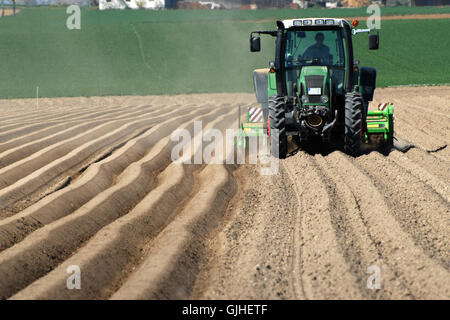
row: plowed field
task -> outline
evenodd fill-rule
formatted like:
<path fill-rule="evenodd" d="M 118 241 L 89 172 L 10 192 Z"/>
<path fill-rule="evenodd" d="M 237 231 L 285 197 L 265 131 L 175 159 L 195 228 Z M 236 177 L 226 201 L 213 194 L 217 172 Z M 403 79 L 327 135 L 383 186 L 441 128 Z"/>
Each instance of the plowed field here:
<path fill-rule="evenodd" d="M 237 106 L 251 106 L 256 102 L 253 94 L 210 94 L 167 96 L 40 99 L 38 107 L 34 99 L 0 100 L 0 298 L 29 299 L 158 299 L 166 298 L 247 299 L 401 299 L 450 298 L 450 217 L 449 202 L 450 160 L 449 141 L 450 87 L 378 88 L 374 103 L 394 101 L 396 136 L 407 140 L 415 146 L 404 153 L 394 150 L 386 154 L 374 150 L 354 158 L 328 146 L 305 151 L 292 145 L 287 159 L 281 160 L 279 173 L 269 176 L 261 176 L 258 165 L 178 164 L 171 161 L 171 152 L 175 142 L 169 138 L 175 129 L 184 128 L 193 134 L 195 120 L 201 120 L 204 128 L 237 128 Z M 81 289 L 69 290 L 66 285 L 68 267 L 74 265 L 81 269 Z M 368 269 L 371 265 L 381 269 L 381 289 L 367 289 Z"/>

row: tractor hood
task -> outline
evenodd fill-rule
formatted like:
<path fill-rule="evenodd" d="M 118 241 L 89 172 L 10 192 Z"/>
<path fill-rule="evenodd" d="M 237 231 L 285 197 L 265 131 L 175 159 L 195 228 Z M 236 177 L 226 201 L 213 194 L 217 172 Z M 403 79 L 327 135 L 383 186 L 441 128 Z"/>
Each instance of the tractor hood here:
<path fill-rule="evenodd" d="M 299 79 L 298 88 L 300 88 L 299 92 L 302 99 L 303 104 L 318 104 L 327 105 L 328 99 L 325 103 L 323 99 L 322 101 L 320 96 L 328 96 L 328 88 L 326 85 L 328 77 L 328 68 L 325 66 L 306 66 L 302 68 L 301 73 Z"/>

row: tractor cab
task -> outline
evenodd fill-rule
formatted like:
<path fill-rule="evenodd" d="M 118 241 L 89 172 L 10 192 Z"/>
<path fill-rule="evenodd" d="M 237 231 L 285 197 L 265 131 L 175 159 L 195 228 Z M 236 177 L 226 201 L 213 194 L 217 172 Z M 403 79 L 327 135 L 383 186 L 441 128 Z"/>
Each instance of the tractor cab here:
<path fill-rule="evenodd" d="M 315 81 L 322 81 L 321 85 L 329 75 L 336 88 L 342 95 L 344 92 L 343 88 L 345 72 L 345 48 L 341 29 L 336 29 L 328 30 L 315 28 L 308 30 L 296 30 L 294 29 L 286 31 L 283 69 L 285 74 L 282 85 L 285 89 L 288 96 L 293 96 L 295 91 L 295 87 L 301 88 L 305 85 L 298 80 L 310 74 L 316 75 L 321 77 L 314 77 Z M 303 94 L 308 94 L 303 88 Z M 317 90 L 311 98 L 314 99 Z M 308 77 L 309 81 L 313 80 Z"/>

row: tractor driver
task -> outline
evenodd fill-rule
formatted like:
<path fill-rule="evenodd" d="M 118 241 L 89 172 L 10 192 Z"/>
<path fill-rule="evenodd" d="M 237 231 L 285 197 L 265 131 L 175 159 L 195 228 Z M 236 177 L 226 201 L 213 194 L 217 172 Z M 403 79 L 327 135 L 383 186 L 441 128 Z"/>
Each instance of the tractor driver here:
<path fill-rule="evenodd" d="M 309 60 L 312 59 L 318 59 L 320 63 L 325 63 L 326 65 L 329 61 L 330 57 L 329 51 L 329 47 L 323 44 L 324 38 L 324 34 L 320 32 L 318 32 L 315 36 L 316 44 L 312 45 L 304 52 L 303 59 Z"/>

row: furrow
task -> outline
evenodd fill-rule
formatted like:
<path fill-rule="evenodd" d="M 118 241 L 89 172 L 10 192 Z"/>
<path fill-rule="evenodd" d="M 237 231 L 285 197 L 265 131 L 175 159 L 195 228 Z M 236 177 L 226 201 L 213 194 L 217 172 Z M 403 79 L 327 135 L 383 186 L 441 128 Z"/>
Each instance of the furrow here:
<path fill-rule="evenodd" d="M 147 256 L 140 266 L 125 283 L 111 298 L 116 299 L 181 299 L 189 297 L 191 290 L 195 283 L 201 257 L 207 250 L 208 239 L 212 230 L 217 226 L 223 215 L 228 203 L 235 191 L 234 181 L 231 175 L 223 165 L 208 165 L 199 175 L 199 190 L 183 210 L 152 242 Z"/>
<path fill-rule="evenodd" d="M 64 141 L 74 141 L 73 137 L 88 132 L 92 129 L 98 127 L 107 122 L 96 119 L 95 121 L 84 122 L 80 124 L 72 126 L 64 130 L 60 130 L 56 133 L 21 145 L 14 148 L 11 148 L 4 152 L 0 153 L 0 168 L 2 168 L 28 157 L 32 154 L 52 145 L 60 143 L 60 144 Z M 151 112 L 144 115 L 130 118 L 135 120 L 141 118 L 146 118 L 152 116 L 155 112 Z M 75 139 L 78 143 L 84 140 L 81 135 L 81 139 Z M 91 139 L 96 137 L 96 135 L 92 135 L 88 137 L 85 137 Z M 71 144 L 71 148 L 76 147 L 76 144 Z M 121 120 L 116 118 L 110 121 L 114 121 Z M 160 114 L 161 112 L 156 113 Z"/>
<path fill-rule="evenodd" d="M 374 153 L 357 159 L 356 163 L 372 180 L 379 194 L 383 195 L 393 217 L 404 232 L 409 234 L 417 245 L 421 247 L 429 258 L 435 260 L 444 268 L 448 270 L 450 266 L 450 240 L 448 232 L 450 228 L 450 209 L 448 200 L 448 187 L 440 183 L 438 179 L 434 178 L 410 163 L 402 160 L 400 156 L 393 155 L 387 158 L 378 153 Z"/>
<path fill-rule="evenodd" d="M 434 123 L 437 124 L 441 123 L 443 121 L 448 121 L 450 120 L 450 116 L 446 113 L 440 112 L 436 110 L 433 108 L 422 107 L 422 106 L 409 100 L 400 100 L 402 104 L 408 106 L 408 109 L 414 109 L 418 111 L 417 113 L 410 110 L 410 113 L 420 114 L 421 117 L 425 117 Z"/>
<path fill-rule="evenodd" d="M 123 136 L 142 127 L 154 124 L 169 118 L 178 111 L 172 111 L 156 117 L 152 117 L 145 115 L 138 117 L 132 122 L 126 119 L 120 120 L 113 120 L 99 125 L 89 130 L 85 131 L 78 130 L 78 134 L 67 139 L 58 142 L 28 156 L 10 165 L 0 169 L 0 187 L 4 188 L 10 186 L 15 182 L 45 165 L 53 161 L 56 161 L 71 151 L 79 151 L 86 147 L 93 145 L 97 142 L 101 142 L 103 138 L 118 137 Z"/>
<path fill-rule="evenodd" d="M 44 107 L 38 109 L 32 108 L 33 112 L 27 112 L 24 116 L 24 111 L 18 112 L 18 115 L 14 117 L 4 117 L 0 123 L 1 127 L 8 124 L 41 122 L 44 120 L 57 120 L 70 119 L 75 117 L 82 116 L 81 118 L 85 118 L 90 116 L 95 117 L 103 115 L 103 114 L 119 112 L 123 110 L 134 109 L 138 109 L 142 107 L 146 107 L 149 105 L 128 106 L 130 105 L 122 106 L 118 105 L 108 106 L 101 106 L 102 111 L 98 111 L 97 107 L 90 105 L 79 104 L 76 106 L 68 106 L 55 108 L 54 110 Z"/>
<path fill-rule="evenodd" d="M 164 152 L 165 156 L 158 157 L 160 160 L 146 158 L 131 165 L 117 178 L 117 183 L 112 187 L 99 194 L 94 198 L 70 215 L 56 221 L 35 231 L 18 244 L 0 253 L 0 273 L 5 275 L 20 272 L 20 277 L 12 277 L 6 276 L 0 279 L 0 297 L 8 297 L 46 274 L 67 258 L 103 227 L 126 214 L 141 201 L 144 197 L 155 185 L 155 176 L 159 171 L 165 158 L 170 156 Z M 214 115 L 210 115 L 218 121 L 222 119 Z"/>
<path fill-rule="evenodd" d="M 357 279 L 351 271 L 351 266 L 348 265 L 338 244 L 331 219 L 333 201 L 330 197 L 328 191 L 329 186 L 320 178 L 320 171 L 313 157 L 305 153 L 299 153 L 294 157 L 287 158 L 284 163 L 295 184 L 295 188 L 300 205 L 301 225 L 300 235 L 301 255 L 302 274 L 301 276 L 306 298 L 311 299 L 355 299 L 363 297 L 357 285 Z"/>
<path fill-rule="evenodd" d="M 442 161 L 437 158 L 433 156 L 433 154 L 417 148 L 412 148 L 405 154 L 408 159 L 413 162 L 416 163 L 431 174 L 437 177 L 441 180 L 448 183 L 450 179 L 449 161 Z"/>
<path fill-rule="evenodd" d="M 354 195 L 360 208 L 361 216 L 370 236 L 376 244 L 381 257 L 388 265 L 398 280 L 411 292 L 412 298 L 449 299 L 450 281 L 449 272 L 437 262 L 424 253 L 423 249 L 417 246 L 410 234 L 404 231 L 388 206 L 386 197 L 382 195 L 380 187 L 373 184 L 371 177 L 359 169 L 359 165 L 362 161 L 363 157 L 358 158 L 358 166 L 354 166 L 351 159 L 339 153 L 332 153 L 326 158 L 334 167 L 339 169 L 340 175 Z M 390 281 L 383 276 L 383 266 L 379 266 L 382 273 L 382 281 Z M 377 166 L 376 171 L 380 171 L 381 166 Z"/>
<path fill-rule="evenodd" d="M 17 214 L 13 216 L 0 221 L 0 250 L 3 250 L 22 240 L 26 235 L 39 228 L 69 214 L 78 209 L 97 194 L 109 187 L 114 183 L 114 179 L 126 168 L 132 163 L 144 157 L 147 152 L 162 139 L 166 139 L 172 131 L 185 121 L 186 121 L 203 111 L 201 109 L 191 112 L 186 115 L 175 117 L 159 124 L 152 128 L 143 135 L 129 141 L 120 149 L 110 157 L 89 166 L 78 179 L 70 179 L 70 185 L 51 194 Z M 162 152 L 168 152 L 165 148 Z M 166 162 L 162 168 L 168 164 Z"/>
<path fill-rule="evenodd" d="M 411 141 L 415 146 L 427 151 L 434 150 L 446 145 L 447 143 L 443 138 L 434 136 L 434 133 L 432 133 L 423 128 L 404 119 L 399 119 L 397 116 L 394 129 L 396 133 L 403 137 L 408 137 L 408 141 Z"/>
<path fill-rule="evenodd" d="M 416 126 L 421 131 L 434 138 L 444 141 L 448 141 L 450 137 L 450 128 L 447 121 L 442 117 L 437 116 L 432 119 L 428 118 L 431 117 L 426 113 L 423 115 L 412 112 L 406 108 L 400 108 L 397 110 L 395 110 L 395 116 L 400 122 L 404 122 L 411 126 Z"/>
<path fill-rule="evenodd" d="M 43 129 L 26 134 L 25 135 L 16 137 L 0 144 L 0 152 L 1 152 L 21 146 L 31 142 L 39 140 L 53 135 L 72 128 L 78 124 L 84 124 L 88 125 L 97 123 L 105 123 L 112 120 L 133 119 L 137 116 L 141 117 L 150 114 L 160 113 L 167 108 L 171 108 L 173 106 L 167 106 L 167 107 L 158 109 L 152 112 L 135 114 L 120 114 L 116 116 L 112 117 L 103 117 L 95 118 L 95 120 L 91 120 L 87 121 L 83 120 L 75 120 L 49 126 Z"/>
<path fill-rule="evenodd" d="M 96 138 L 91 140 L 89 134 L 81 145 L 72 149 L 69 143 L 67 151 L 52 152 L 50 160 L 41 156 L 42 152 L 36 153 L 22 161 L 17 162 L 10 166 L 0 169 L 0 180 L 5 187 L 0 190 L 0 208 L 5 209 L 26 196 L 36 191 L 39 187 L 49 183 L 69 169 L 78 167 L 78 170 L 82 168 L 83 162 L 89 159 L 94 154 L 106 148 L 110 145 L 119 140 L 126 141 L 128 136 L 132 136 L 133 132 L 137 132 L 143 128 L 148 128 L 158 122 L 154 118 L 150 120 L 141 120 L 127 123 L 122 125 L 116 129 L 111 131 L 115 127 L 104 126 L 101 135 Z M 79 138 L 75 143 L 79 145 Z M 108 133 L 108 127 L 111 132 Z"/>
<path fill-rule="evenodd" d="M 153 105 L 145 104 L 146 105 L 139 104 L 141 105 L 129 106 L 115 106 L 107 108 L 102 108 L 102 111 L 98 111 L 97 109 L 90 106 L 83 109 L 82 112 L 70 113 L 72 112 L 65 112 L 65 110 L 58 110 L 58 112 L 54 114 L 48 114 L 43 116 L 37 117 L 36 116 L 30 117 L 30 120 L 20 118 L 3 125 L 0 128 L 1 132 L 6 131 L 7 127 L 18 126 L 23 126 L 23 124 L 30 124 L 46 122 L 59 122 L 63 123 L 74 119 L 83 120 L 96 118 L 97 119 L 101 119 L 107 117 L 111 117 L 117 114 L 123 114 L 124 111 L 128 113 L 133 113 L 138 112 L 141 110 L 151 111 L 152 112 L 157 111 L 158 107 Z M 40 114 L 47 112 L 43 110 Z"/>
<path fill-rule="evenodd" d="M 449 185 L 450 179 L 445 178 L 445 176 L 448 176 L 450 172 L 450 168 L 443 168 L 443 171 L 438 173 L 437 175 L 431 173 L 421 165 L 420 165 L 409 159 L 409 153 L 406 155 L 400 152 L 393 150 L 389 155 L 388 159 L 391 160 L 404 169 L 410 174 L 417 178 L 421 181 L 429 186 L 437 193 L 448 203 L 450 203 L 450 194 Z M 439 177 L 444 176 L 444 180 Z M 434 161 L 433 166 L 437 165 Z"/>
<path fill-rule="evenodd" d="M 10 141 L 11 140 L 24 135 L 28 135 L 34 132 L 38 132 L 53 125 L 57 125 L 61 123 L 66 123 L 67 120 L 63 121 L 57 121 L 39 122 L 39 124 L 22 127 L 20 129 L 16 129 L 5 132 L 2 134 L 0 134 L 0 140 L 2 144 Z M 144 116 L 149 113 L 148 110 L 141 110 L 143 111 L 127 112 L 122 112 L 122 116 L 115 117 L 112 119 L 117 119 L 135 117 Z M 150 113 L 157 113 L 154 111 Z"/>
<path fill-rule="evenodd" d="M 357 280 L 357 283 L 364 298 L 369 299 L 404 299 L 411 298 L 411 294 L 404 284 L 397 279 L 394 272 L 387 264 L 379 254 L 376 243 L 369 233 L 361 217 L 361 209 L 356 198 L 352 191 L 340 175 L 340 168 L 335 166 L 327 160 L 327 158 L 317 154 L 315 157 L 317 163 L 320 167 L 321 178 L 328 186 L 328 192 L 333 204 L 331 215 L 331 221 L 336 233 L 338 243 L 345 255 L 346 260 Z M 371 266 L 383 266 L 383 278 L 389 280 L 382 283 L 381 290 L 370 289 L 367 285 L 367 281 L 370 275 L 367 271 Z"/>

